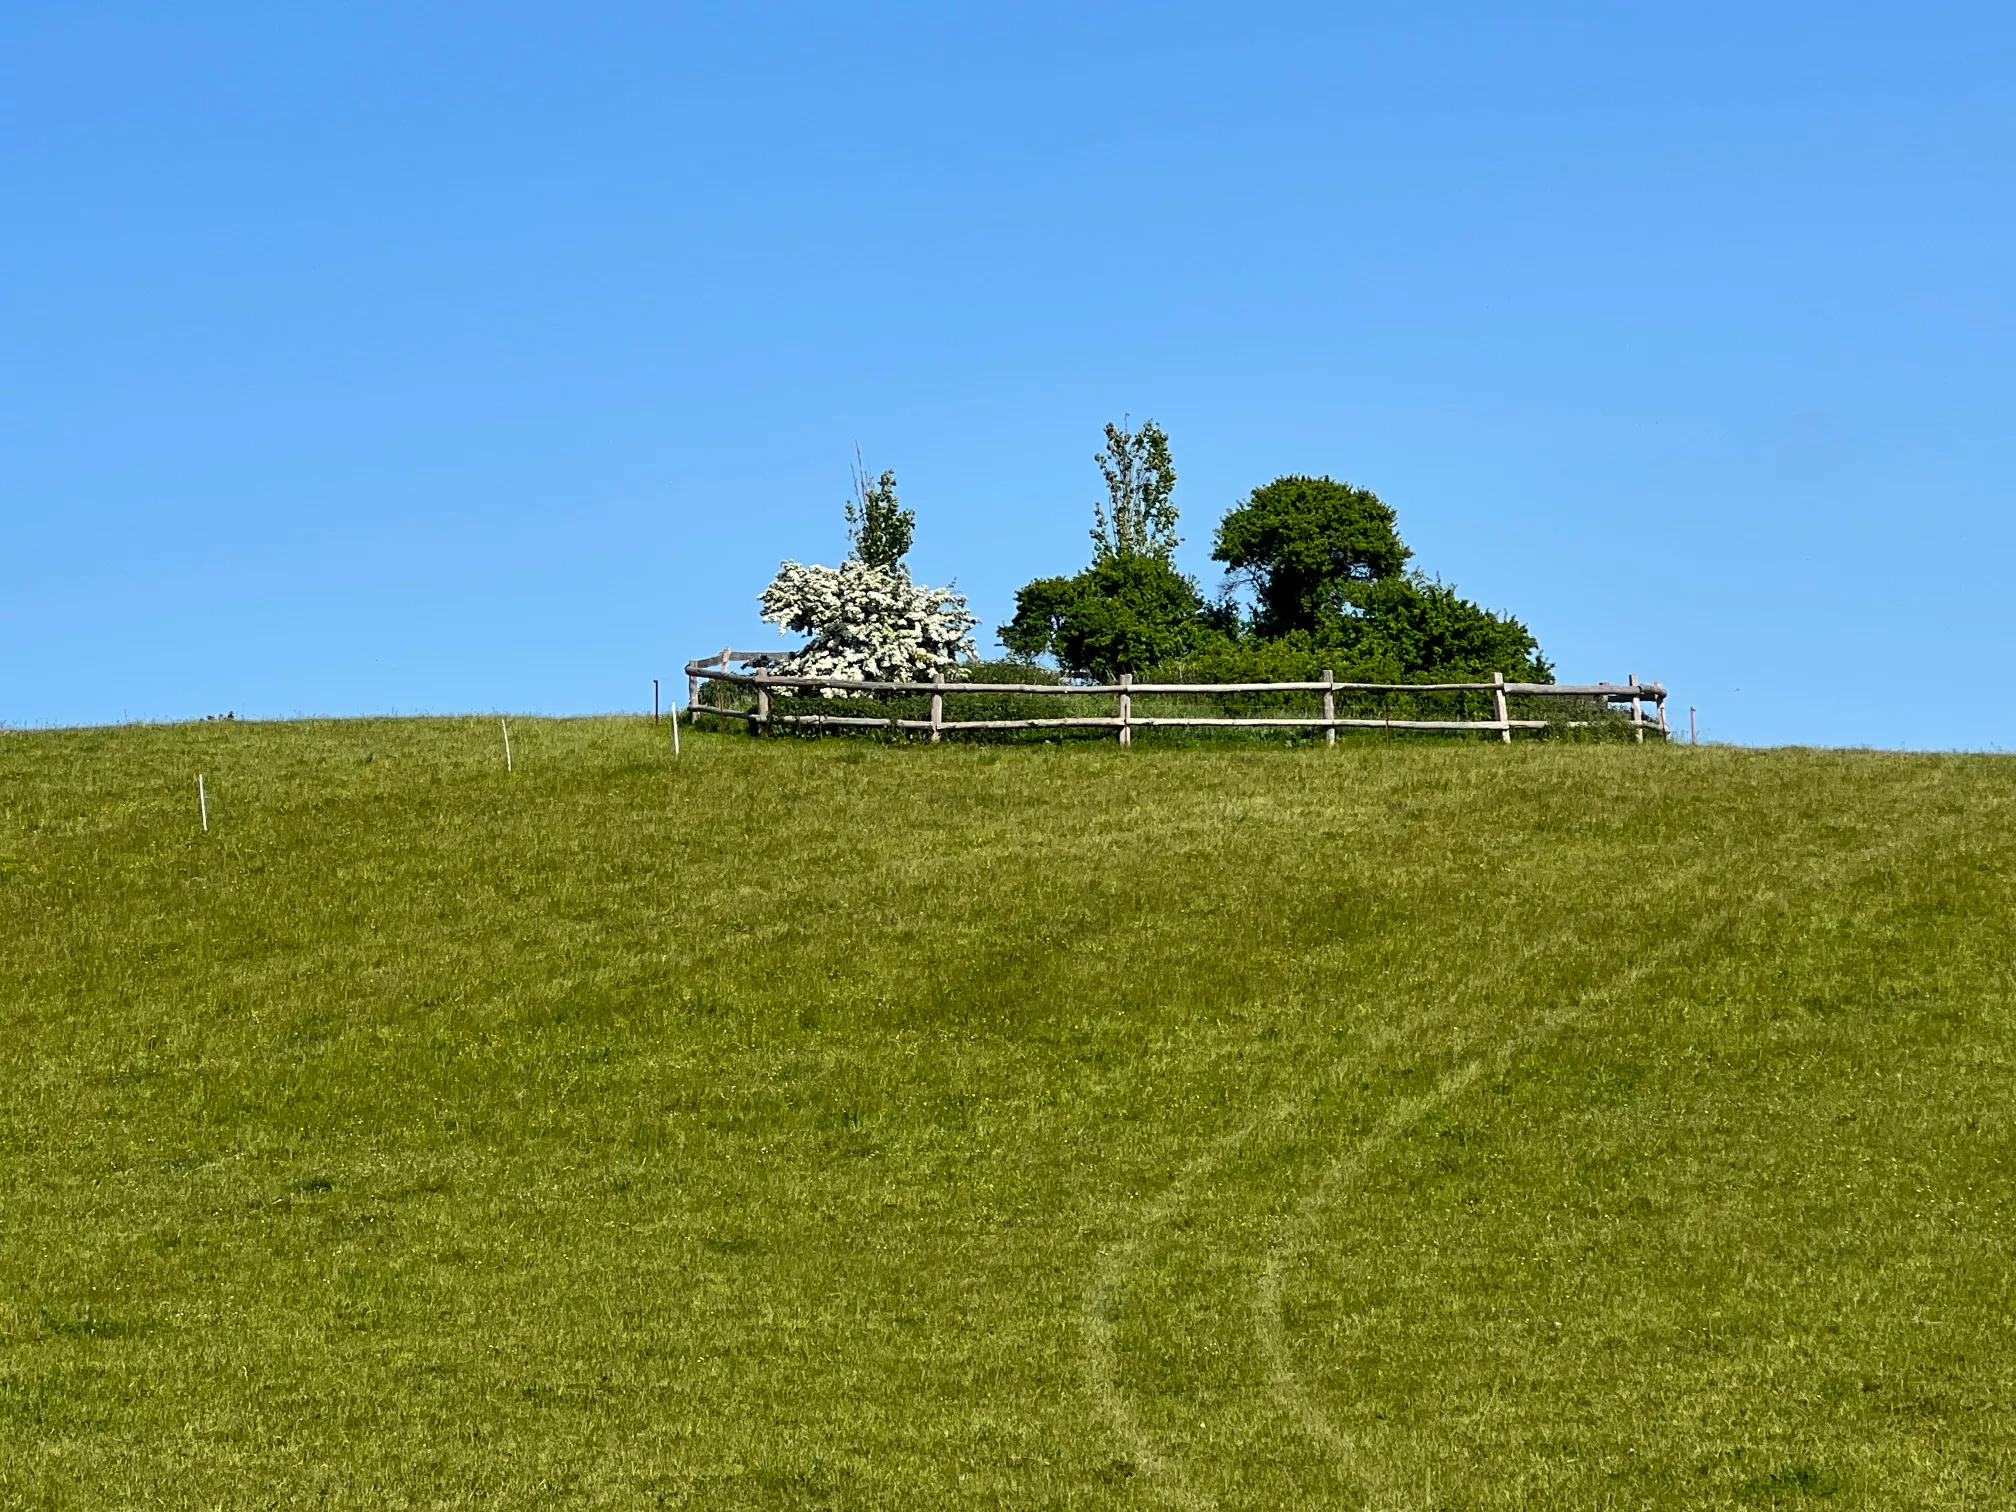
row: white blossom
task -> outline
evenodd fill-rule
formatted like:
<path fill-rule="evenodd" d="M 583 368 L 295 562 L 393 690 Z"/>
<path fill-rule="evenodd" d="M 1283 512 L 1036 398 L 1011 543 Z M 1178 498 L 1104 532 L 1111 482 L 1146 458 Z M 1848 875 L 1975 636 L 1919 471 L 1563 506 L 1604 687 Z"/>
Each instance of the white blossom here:
<path fill-rule="evenodd" d="M 761 598 L 762 618 L 780 626 L 780 631 L 806 634 L 811 640 L 774 668 L 786 674 L 882 681 L 928 681 L 936 671 L 950 678 L 964 675 L 958 660 L 976 654 L 971 632 L 978 621 L 955 590 L 913 585 L 904 566 L 879 567 L 851 558 L 837 568 L 786 561 Z M 844 696 L 844 690 L 824 689 L 823 696 Z"/>

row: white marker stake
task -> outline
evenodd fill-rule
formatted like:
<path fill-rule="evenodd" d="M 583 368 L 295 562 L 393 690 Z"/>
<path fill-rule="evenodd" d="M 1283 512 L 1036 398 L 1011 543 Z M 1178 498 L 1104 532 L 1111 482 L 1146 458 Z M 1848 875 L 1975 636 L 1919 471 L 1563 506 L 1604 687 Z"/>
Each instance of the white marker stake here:
<path fill-rule="evenodd" d="M 207 797 L 203 774 L 199 773 L 198 781 L 199 795 L 199 812 L 202 829 L 207 834 Z"/>
<path fill-rule="evenodd" d="M 680 745 L 679 724 L 675 707 L 670 723 L 672 748 L 675 758 L 680 757 Z"/>
<path fill-rule="evenodd" d="M 508 725 L 505 720 L 500 718 L 500 728 L 502 732 L 507 769 L 507 774 L 513 770 L 511 746 L 509 738 Z"/>

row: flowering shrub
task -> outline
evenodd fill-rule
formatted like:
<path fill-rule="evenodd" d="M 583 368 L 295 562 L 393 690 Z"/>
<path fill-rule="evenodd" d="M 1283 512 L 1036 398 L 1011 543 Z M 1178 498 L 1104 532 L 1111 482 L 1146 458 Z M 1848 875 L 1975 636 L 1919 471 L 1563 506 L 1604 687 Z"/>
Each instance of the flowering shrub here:
<path fill-rule="evenodd" d="M 914 585 L 903 565 L 877 566 L 852 557 L 837 568 L 786 561 L 761 598 L 762 619 L 810 637 L 808 644 L 784 660 L 775 670 L 790 674 L 882 681 L 924 681 L 940 670 L 949 678 L 964 675 L 957 662 L 976 653 L 971 631 L 977 624 L 963 597 L 950 589 Z M 824 689 L 824 696 L 844 696 L 844 690 Z"/>

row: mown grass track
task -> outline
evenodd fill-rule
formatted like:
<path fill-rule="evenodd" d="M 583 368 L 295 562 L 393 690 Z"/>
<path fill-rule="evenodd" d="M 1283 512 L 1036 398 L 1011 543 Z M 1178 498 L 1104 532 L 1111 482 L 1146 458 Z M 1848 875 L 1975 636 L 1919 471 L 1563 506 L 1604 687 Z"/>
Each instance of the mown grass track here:
<path fill-rule="evenodd" d="M 513 722 L 519 772 L 504 776 L 493 721 L 417 720 L 0 734 L 0 1505 L 465 1506 L 1990 1507 L 2016 1500 L 2011 950 L 2014 764 L 2007 759 L 1539 745 L 1201 749 L 899 747 L 694 736 L 676 767 L 648 721 Z M 195 830 L 196 770 L 210 777 L 213 832 Z"/>

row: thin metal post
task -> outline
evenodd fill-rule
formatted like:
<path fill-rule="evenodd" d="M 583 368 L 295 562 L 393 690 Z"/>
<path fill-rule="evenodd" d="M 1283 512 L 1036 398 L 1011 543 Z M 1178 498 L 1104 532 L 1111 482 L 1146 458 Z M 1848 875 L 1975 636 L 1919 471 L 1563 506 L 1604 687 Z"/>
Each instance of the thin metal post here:
<path fill-rule="evenodd" d="M 1690 744 L 1698 744 L 1698 730 L 1696 718 L 1697 710 L 1693 705 L 1689 707 L 1690 724 Z"/>
<path fill-rule="evenodd" d="M 653 704 L 653 711 L 654 727 L 660 720 L 660 686 L 659 679 L 653 678 L 654 699 Z"/>
<path fill-rule="evenodd" d="M 1323 674 L 1325 688 L 1323 696 L 1323 712 L 1326 723 L 1326 744 L 1335 747 L 1337 736 L 1335 722 L 1334 669 L 1325 668 Z"/>

